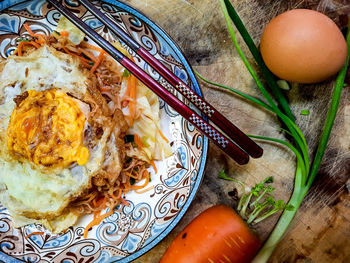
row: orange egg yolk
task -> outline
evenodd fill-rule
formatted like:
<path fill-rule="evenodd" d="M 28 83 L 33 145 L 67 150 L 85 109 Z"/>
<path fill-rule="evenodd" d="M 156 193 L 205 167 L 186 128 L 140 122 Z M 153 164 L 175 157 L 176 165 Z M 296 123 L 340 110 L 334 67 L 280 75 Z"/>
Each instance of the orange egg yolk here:
<path fill-rule="evenodd" d="M 77 101 L 63 92 L 58 90 L 52 89 L 53 90 L 39 91 L 30 90 L 25 94 L 27 95 L 22 101 L 18 103 L 12 113 L 7 131 L 7 146 L 11 153 L 21 161 L 28 160 L 39 166 L 58 168 L 64 168 L 76 161 L 79 165 L 84 165 L 87 161 L 89 157 L 89 152 L 87 148 L 83 146 L 85 116 L 82 112 Z"/>

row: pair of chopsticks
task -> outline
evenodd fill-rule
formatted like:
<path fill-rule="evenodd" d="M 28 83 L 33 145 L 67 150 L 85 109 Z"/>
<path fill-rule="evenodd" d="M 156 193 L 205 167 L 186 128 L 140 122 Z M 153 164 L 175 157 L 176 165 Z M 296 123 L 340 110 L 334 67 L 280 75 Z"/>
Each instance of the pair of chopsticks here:
<path fill-rule="evenodd" d="M 228 120 L 213 107 L 197 94 L 141 46 L 121 28 L 99 10 L 88 0 L 79 0 L 80 3 L 93 15 L 97 18 L 131 48 L 148 64 L 158 72 L 162 77 L 159 83 L 146 73 L 137 65 L 81 20 L 58 1 L 54 0 L 48 0 L 51 4 L 82 31 L 115 59 L 123 66 L 173 108 L 181 115 L 190 122 L 205 135 L 211 139 L 214 143 L 239 164 L 246 164 L 249 160 L 249 155 L 254 158 L 258 158 L 262 156 L 263 152 L 262 148 L 258 145 Z M 192 110 L 170 92 L 172 86 L 192 103 L 225 133 L 231 139 L 229 139 L 208 123 L 194 111 Z"/>

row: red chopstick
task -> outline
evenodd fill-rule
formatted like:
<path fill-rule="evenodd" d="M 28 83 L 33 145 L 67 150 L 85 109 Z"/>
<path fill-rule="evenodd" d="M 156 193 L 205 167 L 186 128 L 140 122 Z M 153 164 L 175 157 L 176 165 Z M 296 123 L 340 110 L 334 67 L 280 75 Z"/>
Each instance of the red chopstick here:
<path fill-rule="evenodd" d="M 249 160 L 249 156 L 240 148 L 230 141 L 227 137 L 223 135 L 216 129 L 206 122 L 195 112 L 188 107 L 170 92 L 162 86 L 112 45 L 87 25 L 61 4 L 55 0 L 48 0 L 51 4 L 70 20 L 74 24 L 108 53 L 147 86 L 167 103 L 176 110 L 186 119 L 190 122 L 204 134 L 210 138 L 213 142 L 239 164 L 246 164 Z M 262 154 L 262 149 L 256 145 L 257 153 L 253 155 L 257 157 L 257 156 Z M 246 138 L 251 139 L 240 131 Z M 198 95 L 193 92 L 194 95 L 200 98 Z M 210 114 L 213 116 L 214 113 Z"/>
<path fill-rule="evenodd" d="M 162 86 L 168 89 L 172 86 L 176 88 L 179 92 L 198 108 L 214 123 L 230 138 L 251 156 L 254 158 L 258 158 L 262 156 L 263 152 L 262 148 L 259 146 L 232 123 L 211 105 L 198 95 L 181 80 L 155 58 L 146 50 L 142 47 L 118 25 L 111 20 L 98 9 L 88 0 L 79 0 L 80 3 L 86 7 L 88 11 L 101 21 L 105 25 L 121 39 L 139 55 L 143 60 L 157 71 L 158 71 L 163 78 L 161 82 Z M 167 86 L 169 82 L 171 86 Z"/>

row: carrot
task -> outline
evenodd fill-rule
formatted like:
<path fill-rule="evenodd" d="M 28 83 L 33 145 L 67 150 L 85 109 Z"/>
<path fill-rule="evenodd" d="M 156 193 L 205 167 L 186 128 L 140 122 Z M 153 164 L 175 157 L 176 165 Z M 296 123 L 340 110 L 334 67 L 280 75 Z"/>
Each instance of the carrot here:
<path fill-rule="evenodd" d="M 102 83 L 106 85 L 110 85 L 110 83 L 109 83 L 102 78 L 99 79 L 103 82 Z M 100 91 L 109 91 L 112 89 L 108 88 L 100 88 Z M 99 77 L 102 76 L 98 73 L 94 74 Z"/>
<path fill-rule="evenodd" d="M 169 143 L 169 141 L 164 135 L 160 129 L 158 129 L 160 136 L 164 139 L 166 143 Z"/>
<path fill-rule="evenodd" d="M 116 196 L 112 193 L 111 195 L 113 199 L 118 200 L 119 200 L 122 194 L 122 190 L 120 187 L 119 191 L 118 196 Z"/>
<path fill-rule="evenodd" d="M 91 61 L 83 57 L 78 54 L 75 53 L 71 51 L 67 48 L 66 47 L 62 47 L 63 50 L 68 54 L 72 56 L 76 56 L 77 57 L 82 61 L 89 63 L 91 62 Z"/>
<path fill-rule="evenodd" d="M 20 42 L 18 45 L 17 49 L 18 53 L 18 56 L 22 56 L 23 55 L 22 52 L 22 48 L 24 44 L 24 42 Z"/>
<path fill-rule="evenodd" d="M 36 38 L 37 38 L 36 42 L 41 45 L 44 45 L 46 42 L 45 37 L 44 39 L 43 35 L 39 34 L 36 34 L 32 36 Z"/>
<path fill-rule="evenodd" d="M 134 136 L 134 140 L 138 148 L 142 149 L 143 147 L 142 141 L 141 140 L 138 134 L 135 134 Z"/>
<path fill-rule="evenodd" d="M 93 68 L 91 67 L 93 66 L 88 63 L 82 60 L 81 59 L 81 63 L 85 66 L 89 68 Z"/>
<path fill-rule="evenodd" d="M 99 88 L 101 92 L 107 92 L 111 90 L 110 88 L 101 87 Z"/>
<path fill-rule="evenodd" d="M 109 216 L 113 214 L 113 212 L 115 211 L 111 210 L 110 211 L 102 215 L 99 214 L 99 212 L 96 212 L 95 211 L 93 220 L 87 225 L 84 231 L 84 238 L 87 238 L 88 232 L 92 227 L 97 225 L 101 223 L 103 219 L 104 219 Z"/>
<path fill-rule="evenodd" d="M 124 189 L 123 190 L 123 194 L 124 194 L 128 193 L 131 189 L 131 185 L 130 180 L 126 180 L 126 181 L 123 185 Z M 129 174 L 129 176 L 135 178 L 136 181 L 137 179 L 138 178 L 134 176 L 130 174 Z M 121 201 L 123 202 L 122 199 Z"/>
<path fill-rule="evenodd" d="M 39 48 L 40 46 L 38 44 L 42 45 L 46 43 L 45 39 L 44 38 L 41 34 L 36 34 L 31 30 L 30 26 L 26 23 L 24 23 L 24 26 L 25 28 L 32 38 L 36 38 L 38 39 L 34 41 L 30 41 L 32 42 L 38 45 L 38 46 L 35 47 Z"/>
<path fill-rule="evenodd" d="M 130 97 L 131 81 L 129 85 L 130 75 L 128 78 L 127 87 L 121 101 L 122 103 L 122 108 L 125 108 L 129 103 Z M 132 123 L 131 124 L 132 126 Z"/>
<path fill-rule="evenodd" d="M 124 198 L 121 198 L 121 201 L 124 205 L 129 207 L 130 205 L 129 201 L 128 203 Z"/>
<path fill-rule="evenodd" d="M 97 62 L 97 58 L 89 52 L 81 48 L 79 48 L 78 51 L 82 53 L 89 58 L 94 62 Z"/>
<path fill-rule="evenodd" d="M 34 37 L 35 34 L 33 32 L 30 27 L 27 23 L 24 23 L 23 25 L 27 31 L 30 35 L 32 37 Z"/>
<path fill-rule="evenodd" d="M 45 233 L 43 232 L 33 232 L 24 237 L 27 239 L 32 236 L 35 235 L 42 235 Z"/>
<path fill-rule="evenodd" d="M 105 55 L 105 53 L 103 50 L 101 53 L 100 51 L 99 57 L 98 57 L 96 62 L 95 62 L 93 67 L 91 68 L 90 72 L 93 73 L 94 73 L 97 68 L 99 67 L 103 60 Z"/>
<path fill-rule="evenodd" d="M 143 188 L 148 184 L 150 179 L 150 175 L 148 171 L 146 170 L 145 169 L 146 176 L 146 180 L 144 184 L 140 186 L 133 185 L 132 188 L 134 190 L 138 190 Z"/>
<path fill-rule="evenodd" d="M 93 214 L 93 219 L 97 219 L 98 217 L 99 216 L 100 216 L 101 211 L 95 211 Z"/>
<path fill-rule="evenodd" d="M 114 212 L 115 211 L 111 210 L 110 211 L 100 216 L 99 218 L 102 220 L 109 216 L 113 214 Z"/>
<path fill-rule="evenodd" d="M 101 197 L 103 198 L 100 198 L 97 202 L 95 198 L 93 201 L 93 203 L 94 207 L 100 207 L 102 204 L 106 202 L 106 197 Z"/>
<path fill-rule="evenodd" d="M 61 31 L 60 34 L 61 36 L 65 37 L 69 37 L 69 32 L 65 31 Z"/>
<path fill-rule="evenodd" d="M 68 49 L 66 47 L 62 47 L 64 51 L 68 54 L 72 56 L 74 56 L 80 59 L 82 64 L 87 67 L 90 68 L 92 68 L 92 65 L 89 64 L 91 61 L 77 54 L 72 52 Z"/>
<path fill-rule="evenodd" d="M 129 175 L 127 176 L 131 177 L 135 179 L 138 179 L 138 177 L 131 174 L 132 173 L 126 172 L 125 171 L 126 175 Z"/>
<path fill-rule="evenodd" d="M 156 175 L 157 173 L 157 168 L 153 160 L 150 161 L 152 162 L 150 162 L 155 172 Z"/>
<path fill-rule="evenodd" d="M 34 41 L 29 41 L 31 42 L 25 42 L 32 45 L 37 48 L 40 48 L 40 45 Z"/>
<path fill-rule="evenodd" d="M 225 205 L 216 205 L 204 211 L 191 222 L 174 240 L 170 245 L 161 259 L 160 263 L 211 262 L 247 263 L 251 261 L 258 250 L 260 246 L 260 241 L 241 218 L 236 213 L 233 209 Z"/>
<path fill-rule="evenodd" d="M 126 92 L 128 92 L 130 97 L 129 105 L 130 121 L 130 126 L 132 126 L 134 117 L 135 117 L 136 105 L 136 86 L 137 80 L 135 76 L 134 75 L 130 75 L 128 79 L 127 88 Z"/>
<path fill-rule="evenodd" d="M 23 54 L 22 49 L 24 45 L 31 45 L 37 48 L 41 48 L 39 47 L 41 46 L 33 41 L 25 42 L 27 41 L 23 41 L 19 43 L 17 48 L 18 52 L 18 56 L 22 56 Z"/>

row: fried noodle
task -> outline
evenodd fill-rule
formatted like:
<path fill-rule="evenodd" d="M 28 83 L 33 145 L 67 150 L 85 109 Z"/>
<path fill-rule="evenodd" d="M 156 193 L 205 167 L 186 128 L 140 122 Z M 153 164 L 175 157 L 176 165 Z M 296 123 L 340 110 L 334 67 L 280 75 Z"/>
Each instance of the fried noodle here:
<path fill-rule="evenodd" d="M 119 101 L 119 92 L 123 77 L 123 72 L 122 67 L 118 64 L 101 49 L 89 44 L 84 41 L 78 46 L 68 41 L 67 34 L 60 34 L 57 32 L 50 36 L 35 34 L 31 31 L 29 26 L 25 25 L 31 37 L 30 42 L 21 42 L 16 52 L 18 56 L 23 56 L 44 45 L 49 45 L 57 50 L 68 54 L 79 59 L 82 67 L 91 72 L 91 87 L 90 94 L 84 100 L 90 104 L 91 109 L 90 116 L 96 120 L 108 115 L 111 119 L 110 127 L 115 127 L 113 134 L 116 143 L 119 148 L 124 150 L 121 157 L 122 161 L 122 166 L 119 172 L 113 170 L 113 167 L 103 167 L 97 174 L 92 177 L 91 183 L 91 187 L 69 204 L 69 208 L 80 214 L 90 214 L 94 213 L 94 220 L 88 225 L 87 230 L 98 223 L 117 206 L 121 203 L 128 205 L 124 198 L 125 194 L 133 190 L 138 190 L 144 188 L 150 180 L 150 175 L 147 169 L 150 165 L 149 163 L 124 154 L 135 147 L 141 147 L 142 145 L 133 145 L 133 143 L 126 143 L 119 138 L 124 138 L 128 125 L 121 112 L 122 102 Z M 107 208 L 111 211 L 104 215 L 100 215 L 100 211 Z M 99 130 L 97 127 L 94 134 L 99 137 Z M 142 186 L 136 186 L 137 182 L 141 182 Z M 135 135 L 139 144 L 139 137 Z"/>

